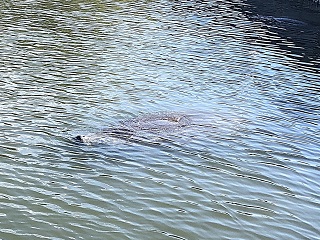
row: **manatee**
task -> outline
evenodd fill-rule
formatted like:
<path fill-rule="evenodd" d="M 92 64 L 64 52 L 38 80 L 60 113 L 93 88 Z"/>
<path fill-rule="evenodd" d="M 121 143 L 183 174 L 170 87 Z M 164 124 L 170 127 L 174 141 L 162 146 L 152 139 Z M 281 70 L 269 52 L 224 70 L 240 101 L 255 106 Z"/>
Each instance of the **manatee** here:
<path fill-rule="evenodd" d="M 89 144 L 98 143 L 113 143 L 121 141 L 135 142 L 139 142 L 145 140 L 150 140 L 154 138 L 163 134 L 167 134 L 171 132 L 178 131 L 185 127 L 190 126 L 191 122 L 190 118 L 184 114 L 172 113 L 157 113 L 142 116 L 120 122 L 117 126 L 104 129 L 102 131 L 85 135 L 77 135 L 74 139 L 78 142 Z"/>

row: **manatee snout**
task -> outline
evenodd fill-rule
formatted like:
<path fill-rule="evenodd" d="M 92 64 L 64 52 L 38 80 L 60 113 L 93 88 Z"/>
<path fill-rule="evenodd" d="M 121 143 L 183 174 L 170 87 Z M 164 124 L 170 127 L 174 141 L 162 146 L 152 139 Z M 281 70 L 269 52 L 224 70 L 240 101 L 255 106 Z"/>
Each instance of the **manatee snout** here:
<path fill-rule="evenodd" d="M 74 140 L 77 142 L 83 142 L 83 140 L 82 136 L 78 135 L 79 136 L 74 137 Z"/>

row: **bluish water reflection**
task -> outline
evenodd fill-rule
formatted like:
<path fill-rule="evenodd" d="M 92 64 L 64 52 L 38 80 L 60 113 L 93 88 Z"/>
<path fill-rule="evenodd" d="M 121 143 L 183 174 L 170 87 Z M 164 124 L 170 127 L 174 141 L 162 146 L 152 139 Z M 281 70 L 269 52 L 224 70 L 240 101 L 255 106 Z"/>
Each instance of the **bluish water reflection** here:
<path fill-rule="evenodd" d="M 319 235 L 318 219 L 320 202 L 317 177 L 319 170 L 319 44 L 316 37 L 319 31 L 315 21 L 310 22 L 288 15 L 280 16 L 254 10 L 253 2 L 233 1 L 150 1 L 64 2 L 4 1 L 1 5 L 1 34 L 0 69 L 1 74 L 0 117 L 1 167 L 0 204 L 1 212 L 0 237 L 6 239 L 89 239 L 171 239 L 316 239 Z M 80 145 L 71 140 L 76 135 L 97 132 L 104 128 L 116 126 L 119 122 L 145 114 L 159 112 L 176 112 L 188 115 L 192 121 L 192 126 L 177 132 L 161 133 L 149 141 L 135 142 L 122 141 L 110 144 Z"/>

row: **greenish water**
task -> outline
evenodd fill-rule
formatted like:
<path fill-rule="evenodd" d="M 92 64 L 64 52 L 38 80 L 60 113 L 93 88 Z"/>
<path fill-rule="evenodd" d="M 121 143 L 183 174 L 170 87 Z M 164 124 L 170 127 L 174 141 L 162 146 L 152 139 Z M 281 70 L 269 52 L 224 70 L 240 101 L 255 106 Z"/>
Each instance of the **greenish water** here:
<path fill-rule="evenodd" d="M 320 234 L 319 160 L 320 156 L 319 103 L 319 27 L 313 17 L 309 22 L 292 11 L 274 14 L 259 12 L 252 1 L 81 1 L 10 1 L 1 1 L 0 46 L 0 183 L 0 239 L 281 239 L 317 239 Z M 94 133 L 128 119 L 159 112 L 184 114 L 193 121 L 191 125 L 178 131 L 158 133 L 149 141 L 137 142 L 117 141 L 106 144 L 78 144 L 72 138 L 77 135 Z M 300 15 L 306 14 L 302 8 Z"/>

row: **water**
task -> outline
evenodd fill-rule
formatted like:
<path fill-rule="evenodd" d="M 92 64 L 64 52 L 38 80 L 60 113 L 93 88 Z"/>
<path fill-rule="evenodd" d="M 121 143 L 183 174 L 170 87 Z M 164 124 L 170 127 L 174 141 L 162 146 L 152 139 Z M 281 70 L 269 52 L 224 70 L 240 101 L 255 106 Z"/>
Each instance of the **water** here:
<path fill-rule="evenodd" d="M 305 17 L 310 9 L 282 7 L 282 12 L 267 11 L 255 1 L 81 1 L 3 1 L 1 3 L 0 100 L 0 160 L 0 239 L 317 239 L 320 234 L 319 159 L 320 155 L 319 122 L 319 33 L 318 10 L 314 7 L 312 20 Z M 159 133 L 158 137 L 140 143 L 122 141 L 93 145 L 77 144 L 72 139 L 75 135 L 99 132 L 103 128 L 117 126 L 119 122 L 146 114 L 160 112 L 183 113 L 192 119 L 191 126 L 180 131 Z"/>

